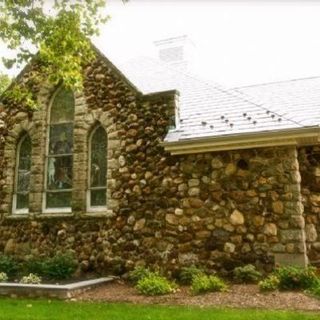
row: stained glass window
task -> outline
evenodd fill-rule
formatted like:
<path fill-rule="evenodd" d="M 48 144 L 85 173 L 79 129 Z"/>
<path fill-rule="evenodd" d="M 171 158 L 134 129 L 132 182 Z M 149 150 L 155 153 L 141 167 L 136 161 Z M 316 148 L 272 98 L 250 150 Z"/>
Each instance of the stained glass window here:
<path fill-rule="evenodd" d="M 107 136 L 106 132 L 102 126 L 98 126 L 93 132 L 91 136 L 90 147 L 90 175 L 89 179 L 90 199 L 90 207 L 102 207 L 106 206 L 106 187 L 107 179 L 106 181 L 107 173 Z"/>
<path fill-rule="evenodd" d="M 16 192 L 15 211 L 17 212 L 22 211 L 27 213 L 29 206 L 29 191 L 30 181 L 31 159 L 31 139 L 27 134 L 22 137 L 18 146 L 17 168 L 16 173 L 16 187 L 15 194 Z"/>
<path fill-rule="evenodd" d="M 46 208 L 67 208 L 71 207 L 72 176 L 73 148 L 73 129 L 74 107 L 74 97 L 72 91 L 62 88 L 56 93 L 56 94 L 52 103 L 50 114 L 48 151 L 47 158 L 46 196 Z"/>
<path fill-rule="evenodd" d="M 51 124 L 57 123 L 61 123 L 65 122 L 72 123 L 74 118 L 74 98 L 73 93 L 71 90 L 67 90 L 63 88 L 56 93 L 56 94 L 52 103 L 50 121 Z"/>

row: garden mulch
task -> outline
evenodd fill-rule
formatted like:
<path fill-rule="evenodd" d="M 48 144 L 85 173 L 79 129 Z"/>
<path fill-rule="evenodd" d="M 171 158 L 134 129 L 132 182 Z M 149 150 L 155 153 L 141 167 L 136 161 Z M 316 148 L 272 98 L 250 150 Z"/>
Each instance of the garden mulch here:
<path fill-rule="evenodd" d="M 268 293 L 260 293 L 257 285 L 230 285 L 228 292 L 216 293 L 209 293 L 201 295 L 192 295 L 188 287 L 182 287 L 175 293 L 161 296 L 151 297 L 144 296 L 138 293 L 136 289 L 121 280 L 118 280 L 113 282 L 86 292 L 77 297 L 78 300 L 91 301 L 118 302 L 124 302 L 138 304 L 184 305 L 206 307 L 250 308 L 271 309 L 287 310 L 320 311 L 320 299 L 312 297 L 302 292 L 281 292 L 277 291 Z"/>

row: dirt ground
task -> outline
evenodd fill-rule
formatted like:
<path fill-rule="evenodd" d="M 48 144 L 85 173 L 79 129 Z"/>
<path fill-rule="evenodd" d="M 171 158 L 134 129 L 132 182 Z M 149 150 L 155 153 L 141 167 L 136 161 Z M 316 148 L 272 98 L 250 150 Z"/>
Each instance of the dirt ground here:
<path fill-rule="evenodd" d="M 113 282 L 86 292 L 76 298 L 80 300 L 114 302 L 124 302 L 138 304 L 151 304 L 174 305 L 186 305 L 219 307 L 242 308 L 280 309 L 293 310 L 297 310 L 320 311 L 320 299 L 314 298 L 301 292 L 282 292 L 260 293 L 257 285 L 232 285 L 227 292 L 219 293 L 210 293 L 195 296 L 191 294 L 188 287 L 182 287 L 175 293 L 162 296 L 152 297 L 146 297 L 138 293 L 136 289 L 120 280 L 117 280 Z"/>

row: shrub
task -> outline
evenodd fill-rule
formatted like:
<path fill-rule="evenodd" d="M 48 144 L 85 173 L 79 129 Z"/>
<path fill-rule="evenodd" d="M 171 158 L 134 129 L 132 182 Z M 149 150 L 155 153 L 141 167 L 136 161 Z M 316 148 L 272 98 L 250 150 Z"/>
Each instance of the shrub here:
<path fill-rule="evenodd" d="M 176 285 L 165 278 L 161 276 L 157 273 L 149 273 L 148 275 L 141 278 L 137 283 L 136 287 L 139 292 L 145 295 L 153 296 L 157 295 L 161 295 L 171 293 L 176 289 Z"/>
<path fill-rule="evenodd" d="M 77 266 L 72 255 L 68 254 L 59 254 L 50 258 L 39 258 L 39 257 L 28 260 L 25 264 L 23 269 L 27 273 L 37 275 L 46 278 L 56 280 L 61 280 L 65 279 L 70 278 L 75 271 Z"/>
<path fill-rule="evenodd" d="M 30 273 L 28 276 L 24 276 L 20 281 L 20 283 L 25 284 L 40 284 L 41 282 L 41 278 L 38 276 L 34 274 Z"/>
<path fill-rule="evenodd" d="M 149 269 L 142 266 L 137 266 L 130 272 L 129 273 L 129 280 L 134 283 L 138 283 L 137 282 L 145 277 L 146 277 L 153 273 L 149 270 Z"/>
<path fill-rule="evenodd" d="M 254 265 L 250 264 L 249 264 L 242 267 L 238 267 L 233 270 L 235 280 L 241 283 L 255 283 L 259 281 L 260 278 L 261 280 L 262 275 L 256 268 Z"/>
<path fill-rule="evenodd" d="M 55 256 L 44 261 L 44 274 L 47 278 L 57 280 L 61 280 L 70 278 L 76 270 L 77 265 L 74 260 L 73 256 L 69 254 L 59 254 Z"/>
<path fill-rule="evenodd" d="M 259 289 L 262 291 L 272 291 L 278 289 L 280 281 L 278 277 L 275 275 L 271 274 L 265 279 L 259 282 Z"/>
<path fill-rule="evenodd" d="M 12 257 L 5 255 L 0 255 L 0 272 L 2 272 L 6 273 L 8 277 L 14 277 L 17 273 L 19 270 L 19 265 Z"/>
<path fill-rule="evenodd" d="M 46 259 L 34 258 L 30 259 L 24 264 L 24 272 L 28 274 L 33 274 L 41 276 L 45 276 L 46 272 Z"/>
<path fill-rule="evenodd" d="M 281 267 L 275 270 L 274 274 L 279 278 L 279 288 L 283 290 L 302 289 L 308 289 L 313 287 L 317 283 L 318 279 L 316 274 L 316 270 L 314 267 L 302 268 L 289 266 L 287 267 Z"/>
<path fill-rule="evenodd" d="M 308 292 L 320 298 L 320 279 L 318 279 L 313 285 L 309 290 L 308 288 Z"/>
<path fill-rule="evenodd" d="M 204 275 L 204 274 L 203 270 L 200 269 L 193 265 L 194 266 L 187 267 L 183 267 L 181 270 L 179 275 L 179 279 L 182 284 L 190 285 L 191 284 L 194 277 L 200 275 Z"/>
<path fill-rule="evenodd" d="M 192 281 L 191 287 L 191 291 L 195 294 L 199 294 L 207 292 L 224 291 L 228 288 L 227 287 L 223 280 L 218 277 L 213 275 L 209 276 L 203 274 L 199 274 L 194 277 Z"/>
<path fill-rule="evenodd" d="M 6 273 L 4 272 L 0 272 L 0 282 L 4 282 L 8 281 L 8 277 Z"/>

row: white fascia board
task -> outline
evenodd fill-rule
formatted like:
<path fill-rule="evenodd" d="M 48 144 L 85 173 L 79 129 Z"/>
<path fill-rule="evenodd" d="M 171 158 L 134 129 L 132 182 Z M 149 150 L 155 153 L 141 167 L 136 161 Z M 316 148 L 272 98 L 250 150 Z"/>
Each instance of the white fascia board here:
<path fill-rule="evenodd" d="M 188 154 L 215 151 L 221 151 L 246 149 L 266 147 L 287 146 L 294 145 L 298 146 L 318 144 L 320 140 L 320 130 L 319 126 L 315 126 L 311 127 L 308 127 L 296 129 L 291 129 L 254 133 L 222 136 L 216 137 L 209 137 L 186 140 L 175 141 L 173 142 L 164 141 L 162 144 L 167 151 L 174 155 L 181 154 Z"/>

